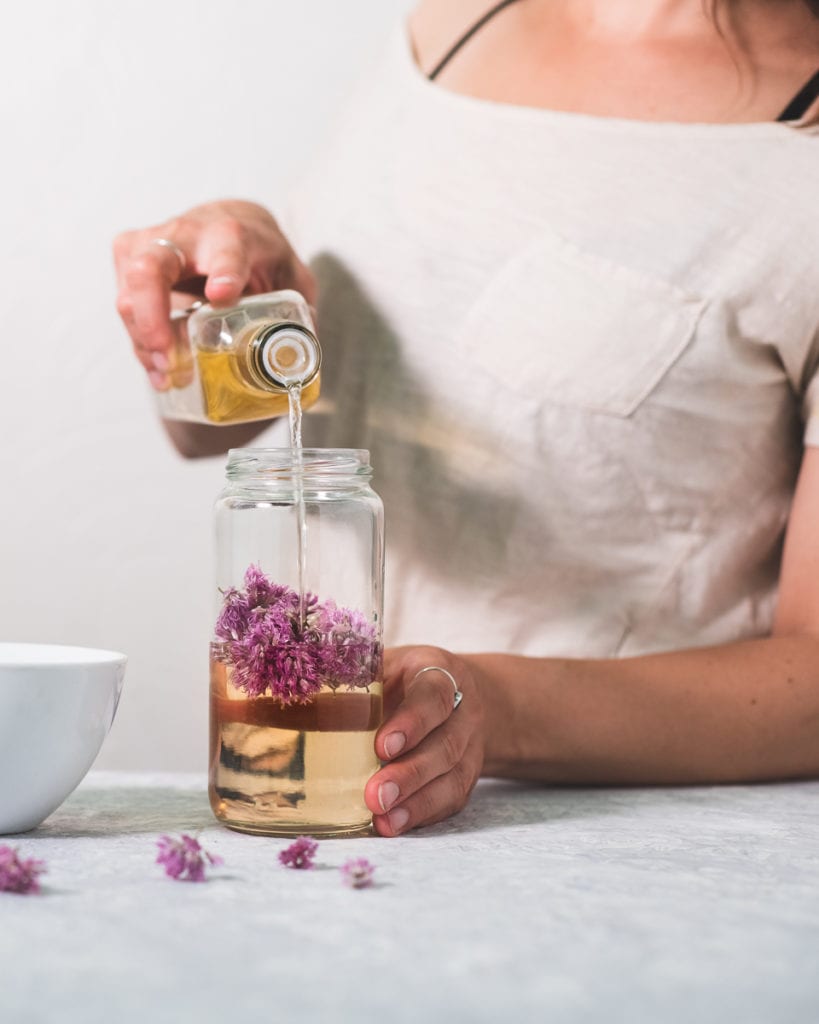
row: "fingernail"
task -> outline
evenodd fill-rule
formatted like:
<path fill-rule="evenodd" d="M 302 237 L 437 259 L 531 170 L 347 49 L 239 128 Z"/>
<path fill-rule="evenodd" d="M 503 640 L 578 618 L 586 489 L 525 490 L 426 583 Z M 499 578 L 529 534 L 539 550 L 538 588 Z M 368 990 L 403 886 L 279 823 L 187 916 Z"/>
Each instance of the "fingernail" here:
<path fill-rule="evenodd" d="M 163 352 L 159 351 L 155 351 L 152 355 L 152 362 L 156 370 L 161 371 L 162 373 L 166 372 L 169 368 L 170 363 L 167 355 Z"/>
<path fill-rule="evenodd" d="M 384 742 L 384 748 L 386 753 L 389 758 L 395 757 L 406 745 L 406 735 L 400 732 L 395 732 L 388 735 Z"/>
<path fill-rule="evenodd" d="M 163 373 L 156 371 L 149 371 L 148 377 L 151 384 L 156 390 L 163 391 L 167 389 L 169 385 L 168 377 Z"/>
<path fill-rule="evenodd" d="M 209 285 L 224 286 L 234 286 L 239 282 L 239 278 L 234 275 L 220 275 L 215 277 L 211 277 L 209 280 Z"/>
<path fill-rule="evenodd" d="M 409 813 L 405 808 L 401 807 L 396 809 L 388 815 L 388 819 L 391 828 L 394 832 L 398 832 L 405 827 L 409 819 Z"/>
<path fill-rule="evenodd" d="M 386 812 L 395 804 L 400 794 L 399 788 L 393 781 L 389 781 L 379 786 L 378 793 L 378 797 L 379 803 L 383 811 Z"/>

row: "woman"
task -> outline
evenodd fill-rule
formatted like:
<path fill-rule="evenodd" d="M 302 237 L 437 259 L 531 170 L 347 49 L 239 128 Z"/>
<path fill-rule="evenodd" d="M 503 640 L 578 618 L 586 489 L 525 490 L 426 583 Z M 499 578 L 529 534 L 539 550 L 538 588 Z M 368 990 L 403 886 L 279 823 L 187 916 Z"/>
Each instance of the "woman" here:
<path fill-rule="evenodd" d="M 307 443 L 370 447 L 391 525 L 386 621 L 403 644 L 387 656 L 388 715 L 375 744 L 384 763 L 365 793 L 379 834 L 392 836 L 460 810 L 481 773 L 562 783 L 730 782 L 816 775 L 819 769 L 819 468 L 816 370 L 819 363 L 817 132 L 809 126 L 819 87 L 819 6 L 799 0 L 727 0 L 710 12 L 697 0 L 508 0 L 487 12 L 483 0 L 427 0 L 364 88 L 296 202 L 288 234 L 258 205 L 218 202 L 116 240 L 120 311 L 154 387 L 167 387 L 170 293 L 203 289 L 211 302 L 231 303 L 243 292 L 293 285 L 318 304 L 329 394 L 326 415 L 309 417 Z M 253 430 L 175 426 L 168 429 L 186 455 L 215 453 L 250 440 Z"/>

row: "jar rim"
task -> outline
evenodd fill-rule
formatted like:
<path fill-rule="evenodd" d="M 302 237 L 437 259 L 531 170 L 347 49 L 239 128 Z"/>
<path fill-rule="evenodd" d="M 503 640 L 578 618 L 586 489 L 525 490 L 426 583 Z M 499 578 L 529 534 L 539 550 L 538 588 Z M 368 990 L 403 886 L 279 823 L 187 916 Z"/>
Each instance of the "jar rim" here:
<path fill-rule="evenodd" d="M 267 478 L 288 477 L 300 472 L 305 476 L 326 478 L 350 477 L 369 477 L 372 473 L 369 451 L 364 449 L 316 448 L 304 448 L 296 450 L 288 446 L 281 448 L 237 448 L 229 450 L 226 471 L 228 478 L 259 476 Z"/>

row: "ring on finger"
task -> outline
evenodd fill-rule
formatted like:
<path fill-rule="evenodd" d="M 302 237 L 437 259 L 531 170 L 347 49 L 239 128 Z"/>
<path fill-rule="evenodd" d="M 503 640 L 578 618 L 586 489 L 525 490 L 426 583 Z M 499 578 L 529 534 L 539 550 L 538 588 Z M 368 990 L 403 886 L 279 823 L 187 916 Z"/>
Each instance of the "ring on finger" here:
<path fill-rule="evenodd" d="M 453 711 L 457 709 L 463 700 L 463 694 L 460 690 L 458 685 L 453 675 L 447 670 L 439 666 L 428 666 L 418 671 L 413 678 L 413 681 L 423 674 L 429 672 L 437 672 L 441 673 L 449 679 L 454 688 L 454 696 Z"/>
<path fill-rule="evenodd" d="M 162 237 L 158 237 L 151 240 L 150 244 L 160 246 L 171 251 L 177 259 L 179 263 L 179 271 L 180 275 L 184 272 L 186 265 L 186 258 L 180 247 L 170 240 Z"/>

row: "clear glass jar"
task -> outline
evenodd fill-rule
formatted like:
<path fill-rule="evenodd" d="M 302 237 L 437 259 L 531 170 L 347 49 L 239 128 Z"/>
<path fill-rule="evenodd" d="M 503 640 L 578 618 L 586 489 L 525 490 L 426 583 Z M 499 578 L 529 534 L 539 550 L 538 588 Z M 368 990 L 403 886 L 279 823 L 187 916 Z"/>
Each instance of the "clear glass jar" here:
<path fill-rule="evenodd" d="M 321 353 L 309 307 L 304 297 L 292 289 L 242 298 L 235 307 L 217 308 L 201 303 L 171 315 L 176 337 L 169 373 L 169 388 L 156 394 L 157 409 L 163 418 L 224 425 L 268 419 L 288 412 L 288 392 L 295 387 L 301 388 L 301 408 L 307 408 L 319 398 Z"/>
<path fill-rule="evenodd" d="M 287 449 L 239 449 L 229 452 L 226 486 L 215 503 L 218 601 L 211 655 L 211 725 L 209 795 L 216 818 L 234 829 L 262 834 L 333 836 L 362 833 L 371 827 L 371 815 L 362 798 L 365 784 L 378 766 L 373 739 L 382 719 L 383 507 L 370 485 L 369 453 L 361 450 Z"/>

